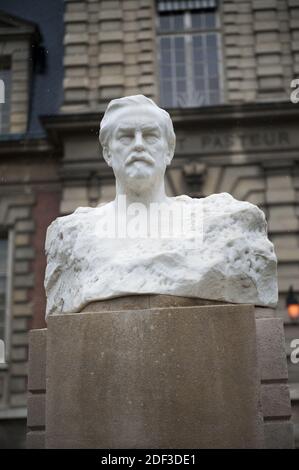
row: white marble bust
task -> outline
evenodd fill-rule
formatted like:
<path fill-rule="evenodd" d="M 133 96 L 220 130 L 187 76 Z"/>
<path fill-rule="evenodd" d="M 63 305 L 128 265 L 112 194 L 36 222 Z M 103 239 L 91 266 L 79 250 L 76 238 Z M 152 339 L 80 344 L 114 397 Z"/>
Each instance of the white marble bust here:
<path fill-rule="evenodd" d="M 100 136 L 104 157 L 108 165 L 112 167 L 116 181 L 116 199 L 95 208 L 80 207 L 71 215 L 57 218 L 48 228 L 46 241 L 47 265 L 45 280 L 47 299 L 47 315 L 78 312 L 90 302 L 135 294 L 164 294 L 274 307 L 277 302 L 277 262 L 272 243 L 268 239 L 264 213 L 256 206 L 250 203 L 236 200 L 227 193 L 216 194 L 200 199 L 193 199 L 187 196 L 168 197 L 165 192 L 164 174 L 173 157 L 175 148 L 175 135 L 169 114 L 143 95 L 136 95 L 113 100 L 109 104 L 101 123 Z"/>

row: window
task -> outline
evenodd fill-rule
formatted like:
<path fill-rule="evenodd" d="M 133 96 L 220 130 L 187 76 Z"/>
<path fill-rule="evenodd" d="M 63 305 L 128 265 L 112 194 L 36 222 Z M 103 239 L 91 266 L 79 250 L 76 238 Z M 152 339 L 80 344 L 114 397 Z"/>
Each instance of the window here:
<path fill-rule="evenodd" d="M 221 83 L 220 79 L 221 73 L 220 38 L 215 0 L 191 1 L 158 1 L 158 28 L 161 105 L 167 107 L 197 107 L 217 104 L 221 102 Z M 186 11 L 186 7 L 191 8 Z"/>
<path fill-rule="evenodd" d="M 4 56 L 0 57 L 0 78 L 4 85 L 3 90 L 3 97 L 1 92 L 0 107 L 0 134 L 10 133 L 10 102 L 11 80 L 11 62 L 10 57 Z"/>
<path fill-rule="evenodd" d="M 8 256 L 8 240 L 7 236 L 0 234 L 0 339 L 5 340 L 5 330 L 6 310 L 6 306 L 7 300 L 6 298 L 7 284 Z"/>

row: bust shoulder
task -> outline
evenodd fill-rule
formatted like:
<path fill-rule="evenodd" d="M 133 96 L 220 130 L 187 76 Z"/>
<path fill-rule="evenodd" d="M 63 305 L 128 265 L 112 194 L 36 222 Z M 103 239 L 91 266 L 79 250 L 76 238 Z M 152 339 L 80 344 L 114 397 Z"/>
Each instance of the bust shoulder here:
<path fill-rule="evenodd" d="M 224 192 L 220 193 L 216 193 L 202 198 L 192 198 L 186 195 L 177 196 L 173 198 L 174 202 L 182 204 L 198 205 L 202 206 L 203 214 L 204 218 L 221 218 L 231 216 L 236 223 L 246 224 L 254 221 L 256 225 L 261 224 L 263 227 L 266 223 L 265 213 L 255 205 L 247 201 L 242 201 L 234 198 L 231 194 Z"/>
<path fill-rule="evenodd" d="M 95 207 L 79 207 L 72 213 L 68 215 L 59 217 L 54 220 L 47 229 L 45 245 L 45 250 L 48 260 L 54 259 L 59 260 L 63 255 L 63 259 L 67 259 L 66 253 L 70 257 L 75 243 L 81 238 L 88 239 L 88 234 L 93 233 L 95 225 L 99 221 L 109 217 L 111 208 L 114 203 L 110 202 L 101 204 Z"/>
<path fill-rule="evenodd" d="M 244 244 L 254 244 L 253 239 L 259 238 L 261 246 L 268 252 L 270 257 L 274 247 L 267 237 L 267 224 L 265 215 L 263 211 L 255 205 L 246 201 L 241 201 L 236 199 L 228 193 L 220 193 L 214 194 L 203 199 L 203 210 L 205 225 L 205 233 L 207 238 L 216 236 L 219 240 L 223 240 L 238 237 Z"/>

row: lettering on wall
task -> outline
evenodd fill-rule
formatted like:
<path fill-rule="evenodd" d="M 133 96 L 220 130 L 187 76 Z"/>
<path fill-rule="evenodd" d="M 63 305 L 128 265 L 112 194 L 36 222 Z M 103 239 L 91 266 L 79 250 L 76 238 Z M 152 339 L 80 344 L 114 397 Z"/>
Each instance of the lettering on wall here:
<path fill-rule="evenodd" d="M 190 136 L 189 141 L 189 145 L 186 145 L 186 142 L 178 136 L 177 141 L 177 151 L 187 151 L 196 145 L 196 149 L 202 152 L 212 152 L 235 151 L 245 150 L 245 151 L 280 149 L 288 149 L 291 147 L 299 147 L 299 141 L 294 144 L 291 132 L 287 130 L 282 130 L 278 131 L 274 129 L 272 130 L 260 130 L 236 132 L 204 133 L 197 136 Z"/>

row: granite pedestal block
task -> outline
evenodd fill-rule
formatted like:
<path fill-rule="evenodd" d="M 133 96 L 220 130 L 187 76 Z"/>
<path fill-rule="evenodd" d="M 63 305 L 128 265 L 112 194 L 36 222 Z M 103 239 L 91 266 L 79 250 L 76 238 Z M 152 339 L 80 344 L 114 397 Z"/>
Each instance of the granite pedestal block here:
<path fill-rule="evenodd" d="M 250 305 L 213 304 L 209 302 L 182 298 L 165 296 L 134 296 L 91 304 L 80 313 L 48 317 L 48 330 L 36 330 L 31 333 L 31 360 L 29 386 L 28 447 L 67 448 L 235 448 L 292 447 L 292 428 L 290 422 L 290 406 L 280 326 L 273 317 L 270 309 L 255 309 Z M 41 356 L 40 367 L 34 350 L 39 349 L 47 336 L 46 360 Z M 272 350 L 267 363 L 267 336 L 269 329 L 278 337 L 268 347 Z M 46 387 L 40 368 L 46 368 Z"/>

